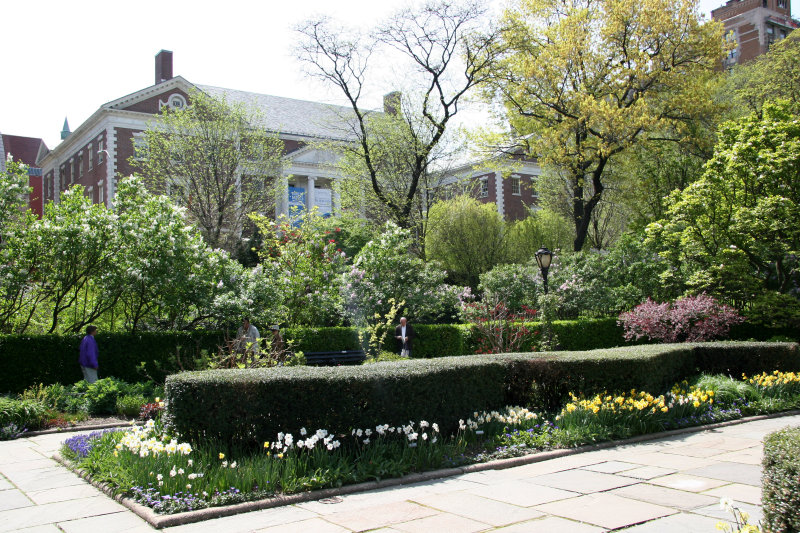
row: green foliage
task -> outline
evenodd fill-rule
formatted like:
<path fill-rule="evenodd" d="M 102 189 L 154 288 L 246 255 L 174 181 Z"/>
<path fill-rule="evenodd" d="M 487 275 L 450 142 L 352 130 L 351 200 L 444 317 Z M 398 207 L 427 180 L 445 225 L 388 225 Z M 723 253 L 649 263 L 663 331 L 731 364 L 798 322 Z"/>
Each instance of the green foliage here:
<path fill-rule="evenodd" d="M 355 257 L 365 245 L 380 233 L 380 228 L 371 220 L 356 215 L 348 211 L 344 211 L 333 216 L 320 219 L 317 223 L 318 227 L 328 235 L 335 240 L 336 245 L 350 258 Z"/>
<path fill-rule="evenodd" d="M 800 427 L 788 427 L 782 430 L 770 434 L 765 438 L 764 447 L 762 490 L 762 496 L 764 515 L 765 531 L 784 532 L 800 531 L 800 486 L 797 482 L 800 472 Z"/>
<path fill-rule="evenodd" d="M 384 318 L 392 308 L 390 301 L 405 302 L 399 314 L 407 316 L 412 323 L 431 322 L 453 318 L 460 290 L 444 283 L 445 273 L 434 264 L 426 263 L 408 252 L 412 244 L 410 232 L 388 222 L 380 235 L 365 245 L 353 261 L 352 267 L 343 276 L 342 282 L 347 316 L 354 325 L 362 327 L 371 322 L 377 314 Z"/>
<path fill-rule="evenodd" d="M 565 3 L 554 0 L 516 0 L 505 11 L 499 60 L 492 63 L 494 74 L 486 90 L 486 97 L 503 105 L 507 121 L 515 138 L 525 137 L 530 153 L 562 175 L 569 188 L 575 234 L 573 250 L 580 251 L 584 247 L 595 210 L 620 180 L 608 171 L 614 159 L 645 139 L 650 132 L 661 132 L 668 126 L 682 130 L 683 123 L 711 114 L 714 71 L 724 52 L 723 27 L 718 21 L 705 22 L 699 17 L 694 0 L 624 0 L 611 3 L 600 3 L 587 0 Z"/>
<path fill-rule="evenodd" d="M 694 292 L 706 291 L 742 307 L 765 288 L 787 293 L 800 282 L 797 257 L 800 249 L 800 227 L 796 222 L 800 217 L 800 179 L 797 169 L 800 164 L 800 125 L 787 104 L 765 104 L 762 117 L 754 115 L 722 126 L 713 159 L 709 161 L 702 179 L 670 197 L 667 218 L 647 227 L 649 241 L 661 247 L 661 254 L 673 267 L 661 276 L 662 280 L 676 276 L 684 279 L 687 287 Z"/>
<path fill-rule="evenodd" d="M 762 291 L 753 299 L 749 301 L 743 312 L 749 324 L 773 329 L 778 328 L 793 329 L 796 334 L 800 334 L 800 299 L 794 296 L 773 291 Z"/>
<path fill-rule="evenodd" d="M 508 255 L 507 229 L 503 218 L 493 203 L 483 204 L 465 194 L 452 199 L 438 202 L 430 208 L 428 216 L 428 229 L 426 237 L 426 255 L 429 260 L 438 261 L 448 273 L 449 278 L 454 283 L 477 288 L 480 275 L 507 261 Z"/>
<path fill-rule="evenodd" d="M 197 225 L 209 246 L 233 251 L 250 213 L 264 213 L 274 207 L 275 196 L 278 191 L 273 176 L 281 175 L 280 168 L 283 144 L 276 134 L 259 127 L 262 118 L 257 111 L 239 103 L 228 103 L 224 95 L 211 95 L 201 91 L 192 91 L 190 105 L 180 109 L 164 106 L 158 120 L 144 132 L 144 145 L 130 162 L 153 190 L 167 193 L 176 204 L 186 207 L 190 221 Z"/>
<path fill-rule="evenodd" d="M 280 302 L 281 322 L 294 326 L 330 326 L 339 324 L 342 304 L 338 281 L 347 259 L 345 254 L 338 248 L 335 239 L 336 232 L 331 233 L 319 225 L 319 218 L 312 212 L 293 224 L 286 218 L 275 221 L 261 215 L 251 215 L 264 238 L 263 248 L 259 252 L 261 272 L 266 276 L 265 282 L 272 285 L 276 302 Z"/>
<path fill-rule="evenodd" d="M 166 375 L 184 369 L 194 369 L 193 360 L 199 358 L 203 352 L 213 352 L 224 343 L 224 336 L 220 331 L 172 332 L 142 332 L 134 334 L 118 333 L 98 333 L 96 337 L 99 347 L 100 376 L 112 376 L 130 382 L 137 382 L 145 376 L 139 371 L 142 362 L 144 372 L 157 381 L 163 381 Z M 4 355 L 0 360 L 0 391 L 20 392 L 32 384 L 70 384 L 78 381 L 82 378 L 78 362 L 78 349 L 81 337 L 77 335 L 0 335 L 0 351 Z"/>
<path fill-rule="evenodd" d="M 733 97 L 731 108 L 734 115 L 741 114 L 760 113 L 765 103 L 781 99 L 787 100 L 795 112 L 800 111 L 800 86 L 796 83 L 800 76 L 800 33 L 791 32 L 787 37 L 770 44 L 768 52 L 744 64 L 735 66 L 729 76 L 724 90 L 727 98 Z"/>
<path fill-rule="evenodd" d="M 564 352 L 557 354 L 512 354 L 439 358 L 333 368 L 300 367 L 259 370 L 205 371 L 169 376 L 166 386 L 168 425 L 191 440 L 208 439 L 257 445 L 278 432 L 303 427 L 370 427 L 383 423 L 395 424 L 415 419 L 452 421 L 476 410 L 498 409 L 506 405 L 528 405 L 533 393 L 539 407 L 559 406 L 568 392 L 592 394 L 606 390 L 665 390 L 685 376 L 701 371 L 739 373 L 755 369 L 800 369 L 800 353 L 796 344 L 710 343 L 700 344 L 638 346 L 585 352 Z"/>
<path fill-rule="evenodd" d="M 480 275 L 479 291 L 483 294 L 483 298 L 496 298 L 503 302 L 511 311 L 516 312 L 521 311 L 524 307 L 535 308 L 538 302 L 538 295 L 543 289 L 543 280 L 541 276 L 541 270 L 534 260 L 525 264 L 514 264 L 500 265 L 487 272 Z"/>
<path fill-rule="evenodd" d="M 571 249 L 574 236 L 574 231 L 569 220 L 556 211 L 546 208 L 530 212 L 527 218 L 510 225 L 508 237 L 508 258 L 515 263 L 526 263 L 532 258 L 537 250 L 543 245 L 554 251 L 567 250 Z"/>
<path fill-rule="evenodd" d="M 47 409 L 45 405 L 39 401 L 26 399 L 24 400 L 18 400 L 0 396 L 0 429 L 14 423 L 19 430 L 25 429 L 32 430 L 40 428 L 45 422 L 47 415 Z"/>
<path fill-rule="evenodd" d="M 126 394 L 117 398 L 116 403 L 116 413 L 121 416 L 128 418 L 138 417 L 143 406 L 149 402 L 143 395 L 132 395 Z"/>

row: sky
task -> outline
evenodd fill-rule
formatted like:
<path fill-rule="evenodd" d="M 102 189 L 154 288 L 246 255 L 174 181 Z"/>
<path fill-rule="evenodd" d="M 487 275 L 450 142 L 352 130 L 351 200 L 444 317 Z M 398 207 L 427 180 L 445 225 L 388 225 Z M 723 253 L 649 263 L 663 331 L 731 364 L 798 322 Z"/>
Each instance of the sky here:
<path fill-rule="evenodd" d="M 231 0 L 208 4 L 194 0 L 138 0 L 134 2 L 99 0 L 6 0 L 1 7 L 0 58 L 2 73 L 0 86 L 0 133 L 42 138 L 51 150 L 60 142 L 60 132 L 66 116 L 73 131 L 103 104 L 152 85 L 154 81 L 154 57 L 162 49 L 173 51 L 173 73 L 195 83 L 288 97 L 345 105 L 340 94 L 307 76 L 293 52 L 299 38 L 295 28 L 298 23 L 316 15 L 326 15 L 348 24 L 369 28 L 410 2 L 406 0 L 306 0 L 296 3 L 272 0 Z M 365 101 L 367 107 L 380 108 L 382 94 L 392 91 L 392 80 L 386 80 Z M 706 14 L 725 0 L 701 0 L 700 9 Z M 498 10 L 505 4 L 504 0 L 486 0 Z"/>

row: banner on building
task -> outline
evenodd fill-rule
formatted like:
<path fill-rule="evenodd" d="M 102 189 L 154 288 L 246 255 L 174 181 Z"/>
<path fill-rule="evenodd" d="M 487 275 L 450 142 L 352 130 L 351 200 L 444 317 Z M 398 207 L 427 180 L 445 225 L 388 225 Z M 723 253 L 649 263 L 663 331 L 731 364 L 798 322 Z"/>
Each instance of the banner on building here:
<path fill-rule="evenodd" d="M 330 189 L 314 189 L 314 202 L 317 209 L 317 213 L 324 218 L 331 216 L 332 212 L 332 198 Z"/>
<path fill-rule="evenodd" d="M 305 189 L 302 187 L 289 186 L 288 191 L 288 205 L 289 217 L 293 225 L 298 225 L 300 224 L 305 211 Z"/>

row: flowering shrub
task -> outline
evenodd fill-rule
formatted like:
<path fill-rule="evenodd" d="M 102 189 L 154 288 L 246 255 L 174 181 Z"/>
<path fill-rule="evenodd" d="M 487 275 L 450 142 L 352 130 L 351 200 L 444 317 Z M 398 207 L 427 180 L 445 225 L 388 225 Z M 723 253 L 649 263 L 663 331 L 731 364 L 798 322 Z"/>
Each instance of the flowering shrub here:
<path fill-rule="evenodd" d="M 644 337 L 666 343 L 681 342 L 701 342 L 726 337 L 732 325 L 745 321 L 733 308 L 719 303 L 713 298 L 704 293 L 697 296 L 678 299 L 672 303 L 656 303 L 649 299 L 632 310 L 620 315 L 618 323 L 623 326 L 625 339 L 630 340 L 639 339 Z"/>
<path fill-rule="evenodd" d="M 536 316 L 536 311 L 523 305 L 519 312 L 512 312 L 505 304 L 496 297 L 489 297 L 479 302 L 467 302 L 462 304 L 462 315 L 465 320 L 473 324 L 478 334 L 477 353 L 504 353 L 521 351 L 524 342 L 534 336 L 538 335 L 538 331 L 531 332 L 526 323 L 532 321 Z"/>
<path fill-rule="evenodd" d="M 336 231 L 324 230 L 318 226 L 315 215 L 311 214 L 302 218 L 299 225 L 295 226 L 285 217 L 275 222 L 263 216 L 252 215 L 252 218 L 264 236 L 263 248 L 259 252 L 263 270 L 279 281 L 277 295 L 283 302 L 284 321 L 292 325 L 326 326 L 339 324 L 342 306 L 338 281 L 347 259 L 346 255 L 336 243 Z"/>
<path fill-rule="evenodd" d="M 522 265 L 516 264 L 500 265 L 485 273 L 480 276 L 479 290 L 483 293 L 485 298 L 496 299 L 503 302 L 512 313 L 522 312 L 524 307 L 536 307 L 538 294 L 541 289 L 543 282 L 540 269 L 535 262 Z"/>
<path fill-rule="evenodd" d="M 455 313 L 459 295 L 463 290 L 444 284 L 446 273 L 430 263 L 426 263 L 410 254 L 411 239 L 409 230 L 387 223 L 382 234 L 365 245 L 354 259 L 352 267 L 342 277 L 342 289 L 347 315 L 354 324 L 361 324 L 378 314 L 385 317 L 391 307 L 390 300 L 406 303 L 401 311 L 413 322 L 434 321 L 452 317 Z"/>

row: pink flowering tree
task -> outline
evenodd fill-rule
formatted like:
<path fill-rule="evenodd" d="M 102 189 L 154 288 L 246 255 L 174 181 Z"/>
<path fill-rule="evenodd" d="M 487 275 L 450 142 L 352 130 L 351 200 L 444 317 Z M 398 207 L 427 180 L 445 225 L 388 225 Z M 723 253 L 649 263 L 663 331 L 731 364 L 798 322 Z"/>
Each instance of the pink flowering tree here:
<path fill-rule="evenodd" d="M 649 299 L 632 310 L 620 315 L 618 322 L 624 329 L 625 340 L 636 340 L 644 338 L 665 343 L 684 342 L 699 342 L 727 337 L 731 326 L 743 322 L 744 318 L 731 307 L 720 303 L 705 293 L 696 296 L 681 298 L 671 303 L 657 303 Z"/>

